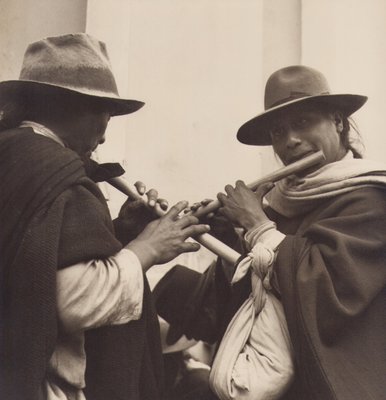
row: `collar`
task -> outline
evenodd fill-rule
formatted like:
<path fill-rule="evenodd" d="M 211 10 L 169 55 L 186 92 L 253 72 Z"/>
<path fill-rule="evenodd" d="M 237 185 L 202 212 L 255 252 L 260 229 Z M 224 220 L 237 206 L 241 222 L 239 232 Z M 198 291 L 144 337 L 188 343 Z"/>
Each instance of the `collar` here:
<path fill-rule="evenodd" d="M 28 120 L 24 120 L 20 123 L 19 127 L 21 128 L 25 128 L 27 127 L 32 128 L 35 133 L 38 134 L 42 135 L 49 138 L 53 140 L 59 144 L 64 147 L 66 147 L 65 143 L 54 132 L 45 126 L 36 122 Z"/>

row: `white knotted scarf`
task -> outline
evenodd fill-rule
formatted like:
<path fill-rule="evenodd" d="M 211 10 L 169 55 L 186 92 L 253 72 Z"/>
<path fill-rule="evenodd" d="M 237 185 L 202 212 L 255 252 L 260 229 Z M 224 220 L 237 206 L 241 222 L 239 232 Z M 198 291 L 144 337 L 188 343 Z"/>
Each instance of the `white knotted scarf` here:
<path fill-rule="evenodd" d="M 381 163 L 365 159 L 354 159 L 350 151 L 342 160 L 327 164 L 318 170 L 304 177 L 292 176 L 279 181 L 267 196 L 268 203 L 274 210 L 287 217 L 292 217 L 309 212 L 320 204 L 320 201 L 329 198 L 356 190 L 360 188 L 386 185 L 386 165 Z"/>

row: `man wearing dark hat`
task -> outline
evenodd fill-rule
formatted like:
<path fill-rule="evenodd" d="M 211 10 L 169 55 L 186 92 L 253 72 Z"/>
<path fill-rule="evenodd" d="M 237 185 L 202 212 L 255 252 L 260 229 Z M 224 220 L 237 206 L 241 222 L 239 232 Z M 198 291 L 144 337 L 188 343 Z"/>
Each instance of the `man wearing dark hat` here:
<path fill-rule="evenodd" d="M 208 228 L 193 217 L 178 218 L 178 214 L 187 206 L 185 202 L 178 203 L 162 218 L 147 224 L 136 217 L 137 226 L 129 219 L 120 220 L 118 225 L 123 236 L 118 241 L 105 200 L 95 182 L 124 173 L 117 165 L 100 166 L 89 160 L 90 155 L 103 140 L 110 117 L 134 112 L 143 106 L 142 102 L 119 98 L 104 43 L 84 34 L 71 34 L 37 41 L 27 48 L 19 80 L 0 82 L 0 197 L 1 345 L 0 398 L 10 400 L 73 399 L 160 399 L 162 390 L 162 369 L 158 322 L 149 295 L 149 289 L 144 272 L 153 265 L 169 261 L 182 252 L 196 251 L 199 245 L 184 241 L 190 236 L 206 232 Z M 149 203 L 155 203 L 157 193 L 149 191 Z M 146 214 L 147 223 L 153 218 Z"/>
<path fill-rule="evenodd" d="M 332 94 L 324 76 L 314 69 L 303 66 L 290 66 L 274 72 L 267 81 L 265 95 L 265 111 L 246 123 L 239 129 L 237 137 L 240 142 L 251 145 L 270 145 L 285 166 L 322 149 L 325 158 L 319 165 L 284 179 L 275 185 L 271 183 L 262 186 L 254 193 L 241 181 L 225 187 L 226 194 L 217 194 L 222 206 L 219 212 L 235 225 L 244 229 L 244 243 L 250 256 L 270 260 L 267 267 L 274 266 L 270 283 L 274 292 L 283 305 L 293 350 L 295 369 L 294 381 L 286 393 L 271 398 L 306 400 L 367 400 L 384 398 L 386 391 L 386 321 L 385 317 L 386 295 L 386 166 L 363 158 L 352 140 L 349 117 L 365 103 L 367 97 L 350 94 Z M 200 315 L 207 317 L 212 299 L 211 286 L 203 283 L 204 279 L 197 276 L 188 283 L 200 295 L 186 301 L 206 305 L 194 313 L 195 324 L 205 324 L 205 320 L 200 321 Z M 167 312 L 173 286 L 173 271 L 160 282 L 157 309 L 163 318 L 172 322 L 174 317 Z M 259 382 L 259 376 L 253 375 L 252 362 L 244 364 L 245 382 Z M 217 392 L 221 399 L 231 398 L 228 386 Z M 247 386 L 237 390 L 245 390 L 245 398 L 257 399 Z M 217 313 L 231 307 L 237 309 L 231 301 L 221 308 L 212 307 Z M 237 304 L 241 304 L 250 295 L 247 286 Z M 196 339 L 209 333 L 202 328 L 202 332 L 190 330 Z M 189 327 L 189 321 L 176 321 L 181 326 Z M 248 273 L 238 283 L 251 279 Z M 238 375 L 229 385 L 235 385 Z M 263 206 L 264 196 L 269 204 Z M 234 287 L 233 297 L 238 293 Z"/>

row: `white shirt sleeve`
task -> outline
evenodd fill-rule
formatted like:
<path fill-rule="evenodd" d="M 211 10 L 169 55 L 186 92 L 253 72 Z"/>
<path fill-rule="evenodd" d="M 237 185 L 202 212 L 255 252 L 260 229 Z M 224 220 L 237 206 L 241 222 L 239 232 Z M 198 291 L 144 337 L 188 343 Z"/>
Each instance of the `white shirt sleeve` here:
<path fill-rule="evenodd" d="M 95 260 L 85 263 L 80 263 L 57 271 L 57 305 L 59 321 L 63 330 L 69 333 L 102 326 L 123 324 L 130 321 L 139 319 L 142 312 L 143 288 L 144 287 L 142 267 L 136 255 L 128 249 L 123 249 L 114 256 L 101 260 Z"/>

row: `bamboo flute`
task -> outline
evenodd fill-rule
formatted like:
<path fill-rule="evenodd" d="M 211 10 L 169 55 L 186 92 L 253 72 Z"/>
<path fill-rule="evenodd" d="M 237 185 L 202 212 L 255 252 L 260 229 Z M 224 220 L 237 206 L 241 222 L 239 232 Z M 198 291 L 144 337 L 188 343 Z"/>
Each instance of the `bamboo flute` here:
<path fill-rule="evenodd" d="M 317 164 L 326 158 L 321 150 L 308 156 L 293 163 L 283 167 L 259 179 L 247 184 L 248 188 L 254 191 L 258 188 L 258 186 L 264 183 L 272 182 L 276 182 L 286 177 L 304 170 L 312 166 Z M 207 206 L 202 206 L 195 211 L 190 214 L 199 218 L 217 210 L 217 209 L 221 207 L 221 203 L 217 200 L 213 200 L 213 201 L 206 205 Z"/>
<path fill-rule="evenodd" d="M 208 234 L 205 233 L 193 238 L 198 242 L 205 247 L 222 258 L 232 263 L 236 263 L 240 256 L 240 254 L 219 240 Z M 128 181 L 120 177 L 116 177 L 107 181 L 114 187 L 134 200 L 140 200 L 146 203 L 146 201 L 144 197 L 137 193 L 136 189 L 130 185 Z M 162 210 L 158 204 L 157 204 L 153 209 L 157 216 L 162 217 L 167 211 Z"/>
<path fill-rule="evenodd" d="M 275 182 L 291 175 L 306 169 L 322 161 L 324 158 L 323 151 L 318 152 L 313 154 L 295 162 L 287 166 L 285 166 L 247 185 L 252 190 L 256 190 L 259 185 L 269 182 Z M 236 263 L 240 256 L 240 254 L 219 240 L 208 234 L 205 233 L 193 238 L 198 242 L 208 249 L 222 258 L 232 263 Z M 146 203 L 146 201 L 144 197 L 137 193 L 136 189 L 125 179 L 121 177 L 118 177 L 107 180 L 110 184 L 123 193 L 134 200 L 140 200 Z M 210 213 L 215 211 L 222 206 L 218 200 L 215 200 L 205 206 L 201 206 L 198 210 L 190 214 L 199 218 Z M 153 209 L 157 216 L 162 217 L 166 212 L 156 205 Z"/>

